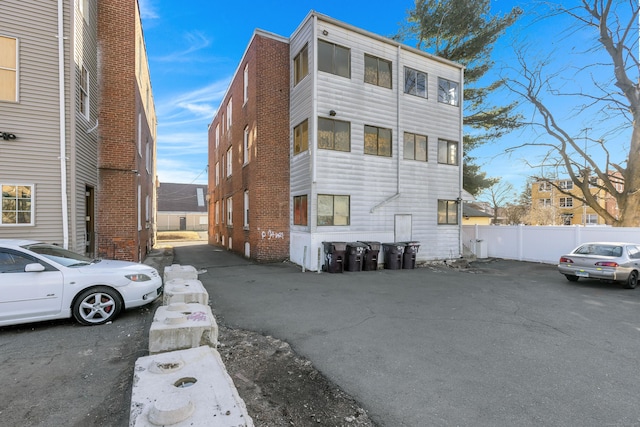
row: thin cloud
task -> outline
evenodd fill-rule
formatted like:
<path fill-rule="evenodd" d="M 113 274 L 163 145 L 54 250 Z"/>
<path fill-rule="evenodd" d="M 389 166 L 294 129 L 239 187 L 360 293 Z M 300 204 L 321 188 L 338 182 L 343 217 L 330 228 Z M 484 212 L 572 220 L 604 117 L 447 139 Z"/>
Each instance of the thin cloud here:
<path fill-rule="evenodd" d="M 154 19 L 158 19 L 159 15 L 156 11 L 156 9 L 153 4 L 152 0 L 140 0 L 138 1 L 140 11 L 141 19 L 146 20 Z"/>
<path fill-rule="evenodd" d="M 183 50 L 171 53 L 165 56 L 159 57 L 154 57 L 153 60 L 161 62 L 169 62 L 173 63 L 180 62 L 188 62 L 200 59 L 189 56 L 192 54 L 208 47 L 211 43 L 209 39 L 201 32 L 198 31 L 186 32 L 184 36 L 186 40 L 187 48 Z"/>
<path fill-rule="evenodd" d="M 226 91 L 231 78 L 226 78 L 200 88 L 158 101 L 157 106 L 157 111 L 159 122 L 164 124 L 178 120 L 191 122 L 195 121 L 212 119 Z"/>

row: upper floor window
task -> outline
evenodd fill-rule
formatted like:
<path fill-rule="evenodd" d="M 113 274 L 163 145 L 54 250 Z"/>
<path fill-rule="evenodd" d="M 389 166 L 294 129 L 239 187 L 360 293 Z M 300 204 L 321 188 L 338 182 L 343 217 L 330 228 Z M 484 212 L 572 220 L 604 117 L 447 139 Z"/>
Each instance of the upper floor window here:
<path fill-rule="evenodd" d="M 17 91 L 18 86 L 17 81 L 17 75 L 18 53 L 17 49 L 18 43 L 16 38 L 0 36 L 0 101 L 8 101 L 15 102 L 18 100 Z"/>
<path fill-rule="evenodd" d="M 458 165 L 458 143 L 454 141 L 440 140 L 438 142 L 438 163 L 453 165 Z"/>
<path fill-rule="evenodd" d="M 455 82 L 442 78 L 438 78 L 438 102 L 447 104 L 455 106 L 459 106 L 459 84 Z"/>
<path fill-rule="evenodd" d="M 230 129 L 232 124 L 232 108 L 233 110 L 232 103 L 232 98 L 230 98 L 228 103 L 227 106 L 227 129 Z"/>
<path fill-rule="evenodd" d="M 438 200 L 438 225 L 449 225 L 458 224 L 458 203 L 454 200 Z"/>
<path fill-rule="evenodd" d="M 403 155 L 404 159 L 410 160 L 414 160 L 427 161 L 427 136 L 409 133 L 405 131 L 404 136 L 404 146 Z"/>
<path fill-rule="evenodd" d="M 243 76 L 244 87 L 243 94 L 243 103 L 246 103 L 248 100 L 248 85 L 249 77 L 248 68 L 248 64 L 246 64 L 244 69 Z"/>
<path fill-rule="evenodd" d="M 233 151 L 231 146 L 227 151 L 226 158 L 226 176 L 228 177 L 232 175 L 232 155 Z"/>
<path fill-rule="evenodd" d="M 350 122 L 341 121 L 324 118 L 318 118 L 318 148 L 350 152 Z"/>
<path fill-rule="evenodd" d="M 404 81 L 404 92 L 408 94 L 415 95 L 420 97 L 427 98 L 427 74 L 407 67 L 405 67 L 404 72 L 405 72 Z"/>
<path fill-rule="evenodd" d="M 0 208 L 1 214 L 0 221 L 0 225 L 32 225 L 34 220 L 33 215 L 33 185 L 23 185 L 1 184 L 2 196 Z"/>
<path fill-rule="evenodd" d="M 550 183 L 545 181 L 546 182 L 540 182 L 539 185 L 539 191 L 542 192 L 546 192 L 551 191 L 552 187 Z"/>
<path fill-rule="evenodd" d="M 250 135 L 248 126 L 244 128 L 243 137 L 243 164 L 247 164 L 249 161 L 249 137 Z"/>
<path fill-rule="evenodd" d="M 552 200 L 549 198 L 542 198 L 544 199 L 539 199 L 539 205 L 543 207 L 548 207 L 552 206 Z"/>
<path fill-rule="evenodd" d="M 294 155 L 308 150 L 308 120 L 305 119 L 303 122 L 294 128 Z"/>
<path fill-rule="evenodd" d="M 392 88 L 392 62 L 386 60 L 365 54 L 365 65 L 364 80 L 365 82 L 387 88 Z"/>
<path fill-rule="evenodd" d="M 573 182 L 570 180 L 563 180 L 559 182 L 559 188 L 565 190 L 569 190 L 573 189 Z"/>
<path fill-rule="evenodd" d="M 220 133 L 220 127 L 219 123 L 217 123 L 215 129 L 215 146 L 217 149 L 219 145 Z"/>
<path fill-rule="evenodd" d="M 562 207 L 573 207 L 573 198 L 571 197 L 561 197 L 559 202 L 559 206 Z"/>
<path fill-rule="evenodd" d="M 233 223 L 233 201 L 232 197 L 228 197 L 226 202 L 227 210 L 227 225 L 232 227 Z"/>
<path fill-rule="evenodd" d="M 350 49 L 331 43 L 322 40 L 318 40 L 318 68 L 319 70 L 345 77 L 350 78 Z"/>
<path fill-rule="evenodd" d="M 243 226 L 245 229 L 249 227 L 249 192 L 245 190 L 244 195 L 244 213 L 243 218 L 244 218 L 243 222 Z"/>
<path fill-rule="evenodd" d="M 215 186 L 217 186 L 219 185 L 220 175 L 220 164 L 221 163 L 217 162 L 215 164 Z"/>
<path fill-rule="evenodd" d="M 381 156 L 391 157 L 392 153 L 391 154 L 392 133 L 391 129 L 382 128 L 366 125 L 364 126 L 364 153 Z"/>
<path fill-rule="evenodd" d="M 329 226 L 333 225 L 340 226 L 350 225 L 350 196 L 338 195 L 318 195 L 318 207 L 317 226 Z"/>
<path fill-rule="evenodd" d="M 294 85 L 296 85 L 307 75 L 309 71 L 308 64 L 308 45 L 305 45 L 301 51 L 295 56 L 294 61 Z"/>
<path fill-rule="evenodd" d="M 82 65 L 81 69 L 79 89 L 80 102 L 79 103 L 79 112 L 89 119 L 89 77 L 87 69 Z"/>
<path fill-rule="evenodd" d="M 294 208 L 294 219 L 293 221 L 294 225 L 308 226 L 308 210 L 307 195 L 301 195 L 299 196 L 294 196 L 293 200 Z"/>

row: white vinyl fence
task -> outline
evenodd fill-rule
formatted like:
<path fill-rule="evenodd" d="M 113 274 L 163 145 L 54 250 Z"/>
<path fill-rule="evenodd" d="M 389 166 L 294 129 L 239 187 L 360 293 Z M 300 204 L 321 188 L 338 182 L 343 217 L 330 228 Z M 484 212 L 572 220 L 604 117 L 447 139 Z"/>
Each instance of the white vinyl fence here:
<path fill-rule="evenodd" d="M 471 225 L 463 227 L 462 237 L 464 246 L 477 255 L 486 251 L 486 256 L 491 257 L 554 264 L 558 262 L 560 256 L 569 252 L 582 243 L 597 241 L 608 241 L 640 243 L 640 228 L 625 228 L 598 226 L 591 227 L 575 226 L 491 226 Z"/>

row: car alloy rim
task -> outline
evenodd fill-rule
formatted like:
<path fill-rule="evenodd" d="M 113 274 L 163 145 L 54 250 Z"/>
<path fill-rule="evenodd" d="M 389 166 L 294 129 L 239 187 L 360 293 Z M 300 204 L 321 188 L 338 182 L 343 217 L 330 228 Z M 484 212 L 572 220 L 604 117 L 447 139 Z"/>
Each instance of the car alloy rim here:
<path fill-rule="evenodd" d="M 92 294 L 91 294 L 84 299 L 80 305 L 80 313 L 83 318 L 84 319 L 89 322 L 95 323 L 103 321 L 113 315 L 115 307 L 115 302 L 112 297 L 105 293 L 97 292 Z"/>

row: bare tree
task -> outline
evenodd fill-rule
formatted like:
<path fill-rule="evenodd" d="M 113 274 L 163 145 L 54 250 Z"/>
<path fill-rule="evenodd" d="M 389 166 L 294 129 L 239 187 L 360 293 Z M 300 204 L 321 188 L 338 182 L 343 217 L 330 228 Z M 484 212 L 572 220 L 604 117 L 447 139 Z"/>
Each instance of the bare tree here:
<path fill-rule="evenodd" d="M 528 142 L 516 148 L 528 145 L 547 146 L 548 150 L 544 163 L 551 164 L 564 171 L 582 194 L 581 200 L 596 211 L 610 225 L 640 227 L 640 66 L 636 52 L 638 48 L 638 0 L 581 0 L 579 6 L 572 8 L 557 5 L 553 13 L 569 15 L 583 29 L 591 30 L 595 46 L 586 46 L 586 51 L 607 52 L 604 56 L 611 60 L 604 64 L 593 64 L 580 68 L 576 73 L 589 76 L 593 87 L 586 92 L 583 88 L 572 93 L 562 93 L 554 87 L 559 75 L 545 75 L 547 62 L 540 62 L 532 67 L 528 63 L 523 50 L 518 51 L 519 77 L 507 79 L 507 87 L 530 103 L 534 108 L 537 118 L 530 125 L 542 129 L 548 140 Z M 607 145 L 606 137 L 616 133 L 621 134 L 620 129 L 603 129 L 603 123 L 613 122 L 610 117 L 623 118 L 627 131 L 631 125 L 631 138 L 625 160 L 621 162 L 612 161 L 612 153 L 619 153 L 624 147 Z M 568 119 L 555 109 L 551 102 L 545 99 L 546 95 L 580 98 L 574 117 Z M 600 138 L 589 137 L 588 132 L 591 128 L 586 126 L 576 136 L 569 131 L 580 114 L 593 114 L 603 133 Z M 607 194 L 615 200 L 620 211 L 617 216 L 607 210 L 600 201 Z M 560 192 L 575 197 L 575 192 L 571 193 L 557 185 L 557 181 L 545 176 L 539 176 L 535 178 L 549 182 Z M 607 72 L 595 72 L 593 67 L 606 67 Z M 601 191 L 594 192 L 589 189 L 595 187 Z"/>
<path fill-rule="evenodd" d="M 493 210 L 493 215 L 492 224 L 499 224 L 499 212 L 510 202 L 516 198 L 513 185 L 511 183 L 498 180 L 498 181 L 486 190 L 485 193 L 490 200 Z"/>

